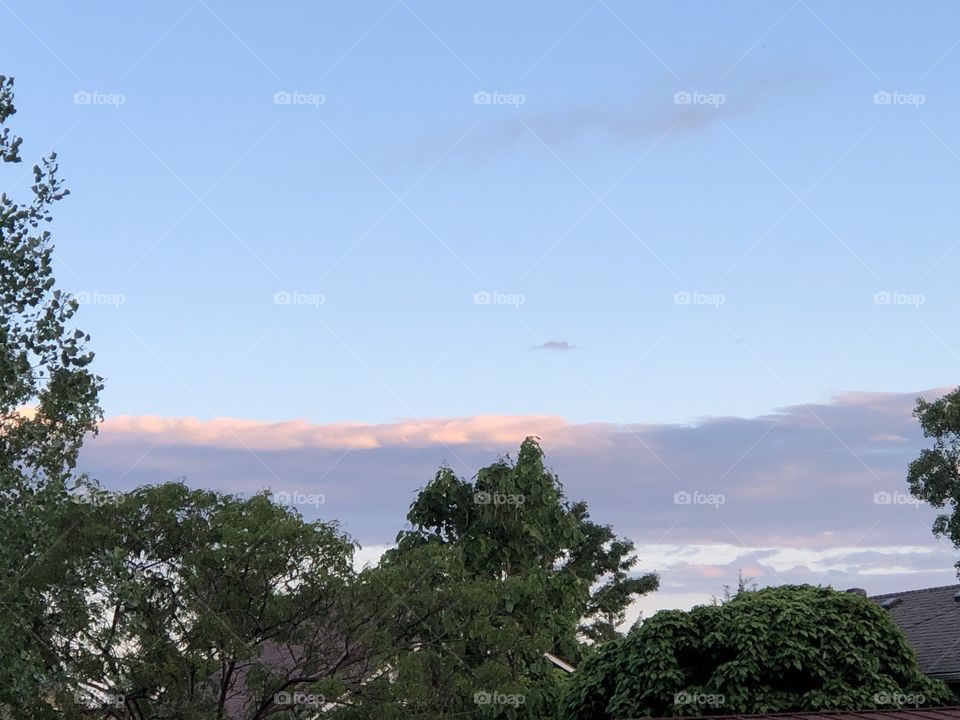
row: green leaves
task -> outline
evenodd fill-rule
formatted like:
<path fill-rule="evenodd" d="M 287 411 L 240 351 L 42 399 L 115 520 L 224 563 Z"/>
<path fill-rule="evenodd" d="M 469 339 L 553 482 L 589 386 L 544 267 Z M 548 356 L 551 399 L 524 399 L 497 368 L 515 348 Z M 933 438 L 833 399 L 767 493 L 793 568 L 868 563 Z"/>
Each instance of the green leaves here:
<path fill-rule="evenodd" d="M 615 537 L 611 529 L 591 522 L 585 503 L 568 503 L 558 478 L 546 469 L 542 451 L 534 437 L 525 440 L 515 461 L 505 457 L 479 470 L 472 482 L 459 478 L 448 468 L 441 468 L 412 504 L 407 518 L 412 528 L 398 535 L 398 548 L 388 553 L 370 578 L 386 590 L 388 607 L 384 638 L 384 659 L 395 671 L 395 682 L 368 691 L 367 716 L 390 717 L 402 698 L 403 712 L 396 717 L 495 717 L 554 718 L 565 675 L 543 658 L 548 651 L 576 664 L 587 649 L 582 638 L 613 637 L 630 600 L 657 587 L 656 575 L 628 576 L 636 561 L 631 541 Z M 522 695 L 522 705 L 510 703 Z"/>
<path fill-rule="evenodd" d="M 122 697 L 123 708 L 136 717 L 219 718 L 228 706 L 245 720 L 276 715 L 281 693 L 322 694 L 332 700 L 357 687 L 373 670 L 368 639 L 374 637 L 373 616 L 359 601 L 352 567 L 353 543 L 331 523 L 307 522 L 262 494 L 243 499 L 170 483 L 121 494 L 94 492 L 75 502 L 78 534 L 66 558 L 72 622 L 59 624 L 48 647 L 64 672 L 61 681 L 48 685 L 55 701 L 46 708 L 58 717 L 83 717 L 97 704 L 95 698 L 79 703 L 71 698 L 95 688 L 104 689 L 108 698 Z M 38 712 L 34 701 L 29 713 Z"/>
<path fill-rule="evenodd" d="M 55 289 L 49 231 L 41 228 L 52 220 L 52 206 L 68 194 L 61 181 L 55 152 L 34 167 L 30 197 L 19 203 L 5 194 L 0 195 L 0 711 L 8 707 L 15 717 L 43 717 L 34 699 L 47 696 L 64 671 L 49 648 L 58 625 L 72 620 L 76 588 L 70 586 L 62 560 L 64 547 L 70 543 L 75 521 L 66 492 L 84 435 L 94 432 L 101 416 L 98 400 L 102 380 L 88 369 L 93 355 L 86 349 L 87 335 L 71 326 L 77 304 Z M 0 162 L 19 163 L 21 140 L 4 127 L 0 133 Z M 0 126 L 14 114 L 12 79 L 0 75 Z"/>
<path fill-rule="evenodd" d="M 949 507 L 950 512 L 938 515 L 933 524 L 933 530 L 936 535 L 947 535 L 956 548 L 960 548 L 960 388 L 956 389 L 931 403 L 919 397 L 913 414 L 920 422 L 924 436 L 933 440 L 933 447 L 921 450 L 919 457 L 911 463 L 906 476 L 912 496 L 931 504 L 935 508 Z M 960 561 L 956 568 L 960 575 Z"/>
<path fill-rule="evenodd" d="M 960 387 L 931 403 L 919 397 L 913 415 L 919 420 L 925 436 L 933 440 L 933 447 L 922 450 L 918 458 L 910 464 L 907 479 L 911 494 L 937 508 L 949 507 L 949 513 L 942 513 L 934 520 L 933 529 L 936 536 L 948 536 L 956 548 L 960 548 Z M 960 560 L 955 565 L 960 576 Z"/>
<path fill-rule="evenodd" d="M 944 684 L 925 677 L 919 670 L 914 653 L 887 613 L 874 603 L 860 596 L 812 586 L 784 586 L 740 593 L 722 605 L 696 607 L 691 612 L 661 611 L 621 639 L 608 644 L 579 668 L 564 699 L 563 718 L 582 720 L 645 716 L 710 715 L 832 709 L 858 710 L 891 707 L 887 699 L 909 698 L 919 705 L 935 706 L 954 700 Z"/>

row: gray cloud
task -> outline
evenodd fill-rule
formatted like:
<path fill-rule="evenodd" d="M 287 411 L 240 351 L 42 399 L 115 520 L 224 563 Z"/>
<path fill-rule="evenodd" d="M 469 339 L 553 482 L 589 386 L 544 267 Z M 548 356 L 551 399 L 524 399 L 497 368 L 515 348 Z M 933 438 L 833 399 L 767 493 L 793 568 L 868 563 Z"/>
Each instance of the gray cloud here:
<path fill-rule="evenodd" d="M 542 350 L 558 352 L 569 351 L 576 349 L 576 346 L 564 340 L 551 340 L 529 348 L 534 351 Z"/>
<path fill-rule="evenodd" d="M 81 467 L 109 487 L 124 488 L 186 476 L 189 484 L 248 494 L 266 488 L 324 495 L 325 503 L 300 508 L 306 517 L 335 518 L 366 546 L 391 543 L 417 490 L 430 480 L 442 462 L 466 477 L 503 454 L 514 451 L 524 433 L 540 435 L 550 464 L 571 498 L 588 500 L 593 517 L 632 538 L 641 550 L 643 567 L 662 572 L 665 586 L 654 602 L 688 604 L 693 594 L 705 599 L 735 578 L 739 566 L 765 583 L 811 581 L 883 592 L 953 582 L 956 551 L 930 534 L 935 510 L 911 503 L 905 481 L 906 467 L 925 443 L 911 414 L 916 393 L 844 393 L 825 403 L 792 406 L 757 418 L 710 418 L 691 425 L 596 424 L 573 425 L 556 418 L 480 418 L 440 422 L 443 432 L 419 428 L 417 439 L 405 444 L 406 424 L 389 425 L 388 442 L 326 442 L 324 426 L 312 426 L 313 436 L 298 429 L 297 442 L 271 426 L 249 428 L 264 440 L 252 450 L 205 430 L 194 443 L 187 436 L 155 444 L 161 430 L 128 422 L 111 429 L 110 421 L 82 453 Z M 495 429 L 509 420 L 508 435 Z M 361 437 L 376 439 L 376 427 Z M 272 432 L 280 433 L 272 450 Z"/>
<path fill-rule="evenodd" d="M 786 102 L 807 99 L 827 81 L 823 71 L 783 69 L 771 72 L 739 71 L 718 80 L 716 67 L 682 72 L 682 79 L 668 77 L 638 79 L 636 95 L 625 98 L 593 98 L 551 107 L 537 95 L 536 88 L 513 88 L 510 93 L 523 95 L 525 102 L 518 106 L 476 106 L 471 117 L 440 136 L 415 144 L 412 150 L 415 158 L 434 158 L 456 146 L 454 153 L 486 157 L 511 150 L 523 143 L 537 148 L 542 143 L 556 150 L 572 145 L 598 140 L 626 146 L 649 143 L 663 136 L 680 137 L 698 134 L 719 123 L 766 110 Z M 476 121 L 480 122 L 464 136 L 464 132 Z"/>

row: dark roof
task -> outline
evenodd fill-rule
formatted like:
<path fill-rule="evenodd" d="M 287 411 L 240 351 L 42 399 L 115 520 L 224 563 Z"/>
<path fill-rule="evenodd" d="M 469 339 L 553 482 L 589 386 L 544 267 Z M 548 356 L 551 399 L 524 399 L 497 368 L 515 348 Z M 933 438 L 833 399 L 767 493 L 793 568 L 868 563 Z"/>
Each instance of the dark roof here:
<path fill-rule="evenodd" d="M 923 709 L 919 708 L 861 711 L 790 712 L 752 715 L 729 715 L 702 717 L 698 717 L 694 720 L 761 720 L 765 718 L 780 719 L 795 718 L 805 720 L 954 720 L 960 719 L 960 707 Z M 688 720 L 684 718 L 669 718 L 669 720 Z"/>
<path fill-rule="evenodd" d="M 960 584 L 873 596 L 869 598 L 884 606 L 894 622 L 898 625 L 917 654 L 921 670 L 927 675 L 947 680 L 960 680 L 960 603 L 953 598 L 960 590 Z M 897 599 L 896 603 L 884 602 Z"/>

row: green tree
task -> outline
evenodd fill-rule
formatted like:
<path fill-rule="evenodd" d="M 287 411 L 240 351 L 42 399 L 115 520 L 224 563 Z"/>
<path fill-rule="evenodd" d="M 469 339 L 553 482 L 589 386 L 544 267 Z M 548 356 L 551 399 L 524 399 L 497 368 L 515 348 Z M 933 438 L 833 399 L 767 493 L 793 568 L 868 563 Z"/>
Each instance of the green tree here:
<path fill-rule="evenodd" d="M 404 712 L 431 717 L 553 717 L 563 675 L 544 655 L 548 652 L 576 663 L 584 652 L 584 642 L 613 639 L 631 600 L 658 587 L 656 574 L 630 575 L 637 561 L 632 543 L 591 520 L 585 502 L 569 503 L 556 476 L 545 468 L 543 453 L 535 438 L 524 440 L 515 462 L 506 457 L 480 470 L 472 482 L 457 477 L 450 468 L 442 468 L 413 502 L 407 517 L 413 528 L 399 534 L 397 548 L 389 552 L 372 575 L 392 591 L 385 624 L 397 630 L 395 652 L 385 660 L 394 671 L 390 683 L 384 678 L 378 689 L 384 697 L 402 696 Z"/>
<path fill-rule="evenodd" d="M 739 593 L 723 604 L 699 606 L 690 611 L 662 611 L 632 630 L 628 637 L 609 643 L 578 669 L 564 699 L 562 717 L 571 720 L 602 720 L 619 717 L 749 714 L 792 711 L 859 710 L 907 705 L 941 706 L 955 700 L 945 684 L 922 675 L 912 648 L 886 612 L 875 603 L 856 594 L 809 586 L 782 586 Z"/>
<path fill-rule="evenodd" d="M 955 548 L 960 549 L 960 387 L 933 402 L 918 398 L 913 416 L 919 420 L 925 437 L 933 440 L 933 447 L 921 450 L 919 457 L 910 464 L 907 478 L 911 494 L 937 508 L 949 507 L 949 513 L 941 513 L 935 519 L 932 530 L 937 537 L 946 536 L 951 540 Z M 960 577 L 960 560 L 955 565 Z"/>
<path fill-rule="evenodd" d="M 55 287 L 52 271 L 52 246 L 46 225 L 52 220 L 51 207 L 68 194 L 59 178 L 55 152 L 33 168 L 28 200 L 17 203 L 4 192 L 0 197 L 0 707 L 22 707 L 24 699 L 38 696 L 55 670 L 42 650 L 45 640 L 41 633 L 55 615 L 55 591 L 63 582 L 59 550 L 71 529 L 68 495 L 77 454 L 86 433 L 94 432 L 101 416 L 98 400 L 102 380 L 89 370 L 93 355 L 86 347 L 89 336 L 71 326 L 77 303 Z M 13 80 L 0 75 L 0 159 L 6 165 L 20 163 L 21 138 L 12 134 L 5 124 L 14 113 Z"/>
<path fill-rule="evenodd" d="M 738 569 L 736 590 L 732 590 L 730 584 L 723 584 L 723 597 L 712 596 L 711 601 L 711 605 L 721 605 L 729 601 L 741 593 L 754 591 L 758 588 L 757 584 L 753 582 L 753 578 L 744 578 L 742 569 Z"/>
<path fill-rule="evenodd" d="M 180 720 L 252 720 L 311 716 L 330 703 L 349 702 L 350 694 L 375 670 L 366 638 L 371 635 L 372 615 L 362 611 L 352 598 L 354 544 L 331 523 L 308 522 L 262 493 L 247 500 L 170 483 L 118 495 L 95 490 L 75 502 L 79 530 L 68 558 L 74 578 L 73 593 L 59 597 L 59 605 L 73 617 L 84 619 L 70 634 L 51 633 L 50 652 L 64 670 L 62 683 L 46 692 L 44 705 L 33 702 L 28 716 L 68 718 L 176 718 Z"/>

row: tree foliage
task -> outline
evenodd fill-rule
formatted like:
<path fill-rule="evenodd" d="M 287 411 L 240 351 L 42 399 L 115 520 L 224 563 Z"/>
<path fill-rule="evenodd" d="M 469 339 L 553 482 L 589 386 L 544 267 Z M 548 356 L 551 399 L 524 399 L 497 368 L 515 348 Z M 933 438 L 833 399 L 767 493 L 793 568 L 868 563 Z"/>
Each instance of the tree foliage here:
<path fill-rule="evenodd" d="M 52 272 L 52 248 L 49 231 L 42 227 L 52 220 L 51 206 L 68 194 L 59 178 L 55 152 L 33 167 L 32 197 L 25 203 L 17 203 L 5 194 L 0 195 L 0 424 L 0 467 L 3 473 L 5 500 L 15 501 L 50 484 L 67 480 L 86 432 L 94 431 L 101 414 L 97 400 L 102 381 L 89 370 L 93 355 L 85 346 L 90 337 L 70 325 L 78 304 L 56 288 Z M 0 156 L 4 163 L 19 163 L 21 140 L 4 127 L 0 136 Z M 12 80 L 0 75 L 0 127 L 14 114 Z"/>
<path fill-rule="evenodd" d="M 887 613 L 875 603 L 856 594 L 809 586 L 783 586 L 739 593 L 724 604 L 701 606 L 689 611 L 662 611 L 632 630 L 626 638 L 609 643 L 578 669 L 564 701 L 562 717 L 572 720 L 598 720 L 617 717 L 716 715 L 825 710 L 858 710 L 906 705 L 941 705 L 954 700 L 945 685 L 920 673 L 914 652 Z"/>
<path fill-rule="evenodd" d="M 0 706 L 14 706 L 25 697 L 35 697 L 55 670 L 43 654 L 41 628 L 50 625 L 49 597 L 64 582 L 58 550 L 71 533 L 68 494 L 79 449 L 86 433 L 94 432 L 101 415 L 97 399 L 102 381 L 89 369 L 93 356 L 86 346 L 89 336 L 71 325 L 78 304 L 56 288 L 52 272 L 52 246 L 46 225 L 52 220 L 52 206 L 68 194 L 59 177 L 55 152 L 33 167 L 28 199 L 19 203 L 4 193 L 0 197 Z M 0 75 L 0 158 L 5 166 L 19 164 L 22 140 L 5 125 L 14 112 L 12 79 Z M 15 172 L 8 181 L 17 184 Z"/>
<path fill-rule="evenodd" d="M 191 490 L 176 482 L 117 495 L 95 491 L 76 505 L 80 528 L 69 556 L 74 592 L 57 597 L 57 610 L 77 620 L 71 634 L 53 633 L 49 652 L 64 669 L 64 681 L 45 694 L 51 717 L 211 719 L 227 717 L 245 720 L 307 716 L 348 693 L 374 670 L 365 638 L 373 618 L 358 612 L 351 598 L 353 545 L 333 524 L 306 521 L 263 494 L 245 500 L 208 491 Z M 29 717 L 42 717 L 34 706 Z"/>
<path fill-rule="evenodd" d="M 734 591 L 730 584 L 723 584 L 723 595 L 720 597 L 713 595 L 711 601 L 711 605 L 720 605 L 724 604 L 740 594 L 746 592 L 751 592 L 758 589 L 758 585 L 753 582 L 753 578 L 745 578 L 742 569 L 738 569 L 736 589 Z"/>
<path fill-rule="evenodd" d="M 583 652 L 583 641 L 612 639 L 631 599 L 658 587 L 656 574 L 630 576 L 636 561 L 633 544 L 591 520 L 585 502 L 569 503 L 556 476 L 545 468 L 543 453 L 535 438 L 525 440 L 515 461 L 505 458 L 481 469 L 472 482 L 459 478 L 448 468 L 441 468 L 412 504 L 407 518 L 413 528 L 398 535 L 398 547 L 387 554 L 375 574 L 393 594 L 389 625 L 403 630 L 389 663 L 396 670 L 390 687 L 384 682 L 384 696 L 392 692 L 403 694 L 411 715 L 410 697 L 427 717 L 553 717 L 563 674 L 544 658 L 546 651 L 576 662 Z"/>
<path fill-rule="evenodd" d="M 918 458 L 910 464 L 907 478 L 911 494 L 937 508 L 949 507 L 949 513 L 940 513 L 934 521 L 933 530 L 937 536 L 947 536 L 953 543 L 955 548 L 960 549 L 960 387 L 933 402 L 918 398 L 913 416 L 919 420 L 925 437 L 933 440 L 933 447 L 922 449 Z M 960 576 L 960 560 L 955 565 Z"/>

